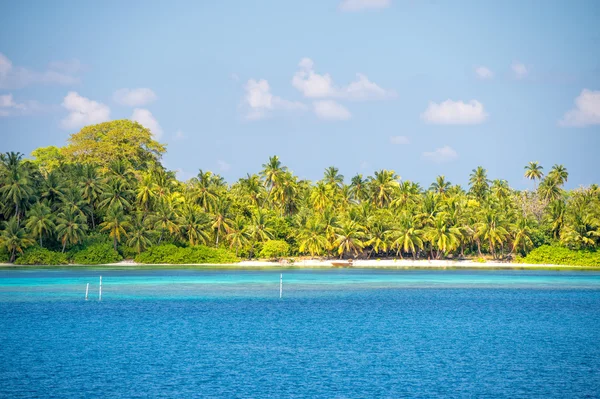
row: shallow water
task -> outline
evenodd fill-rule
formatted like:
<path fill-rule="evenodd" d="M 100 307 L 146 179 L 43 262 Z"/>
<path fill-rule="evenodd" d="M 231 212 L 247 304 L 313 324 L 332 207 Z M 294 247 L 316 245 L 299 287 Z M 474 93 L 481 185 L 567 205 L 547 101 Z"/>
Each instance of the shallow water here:
<path fill-rule="evenodd" d="M 409 397 L 598 397 L 600 390 L 600 278 L 599 272 L 420 270 L 283 270 L 283 299 L 279 299 L 279 270 L 186 270 L 29 269 L 0 271 L 0 397 L 220 397 Z M 98 275 L 104 276 L 102 302 L 98 302 Z M 84 300 L 86 282 L 90 284 L 89 301 Z"/>

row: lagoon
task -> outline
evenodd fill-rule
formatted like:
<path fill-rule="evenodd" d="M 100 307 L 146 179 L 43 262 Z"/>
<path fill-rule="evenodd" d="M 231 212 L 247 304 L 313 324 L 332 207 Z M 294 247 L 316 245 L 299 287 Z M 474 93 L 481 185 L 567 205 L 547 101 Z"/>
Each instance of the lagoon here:
<path fill-rule="evenodd" d="M 0 397 L 191 397 L 463 397 L 595 397 L 600 391 L 600 272 L 525 270 L 424 270 L 306 269 L 261 270 L 149 269 L 50 269 L 0 270 Z M 99 275 L 103 276 L 102 303 L 97 300 Z M 279 273 L 283 273 L 283 299 L 279 299 Z M 84 300 L 86 283 L 90 283 L 89 301 Z"/>

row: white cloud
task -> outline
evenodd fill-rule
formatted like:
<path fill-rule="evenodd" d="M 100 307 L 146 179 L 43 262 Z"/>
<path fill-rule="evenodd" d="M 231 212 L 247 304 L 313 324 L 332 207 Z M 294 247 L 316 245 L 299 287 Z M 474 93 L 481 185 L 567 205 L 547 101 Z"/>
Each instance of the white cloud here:
<path fill-rule="evenodd" d="M 83 69 L 83 66 L 79 60 L 75 59 L 70 59 L 72 60 L 56 61 L 49 63 L 49 68 L 55 70 L 69 74 L 75 74 L 79 72 Z"/>
<path fill-rule="evenodd" d="M 79 76 L 74 76 L 75 72 L 61 70 L 60 67 L 64 68 L 67 62 L 59 62 L 51 63 L 50 68 L 42 72 L 35 71 L 22 67 L 15 67 L 10 60 L 0 52 L 0 88 L 10 89 L 13 88 L 19 88 L 38 83 L 45 84 L 49 84 L 72 85 L 80 82 Z M 69 65 L 75 61 L 68 61 Z M 71 64 L 71 71 L 73 67 Z"/>
<path fill-rule="evenodd" d="M 389 139 L 389 140 L 391 144 L 400 145 L 405 145 L 410 143 L 410 141 L 408 137 L 404 136 L 391 136 Z"/>
<path fill-rule="evenodd" d="M 156 100 L 157 98 L 156 94 L 152 90 L 148 88 L 137 88 L 135 89 L 123 88 L 114 92 L 113 97 L 115 102 L 121 105 L 132 107 L 137 107 L 146 105 Z"/>
<path fill-rule="evenodd" d="M 146 128 L 149 129 L 156 139 L 159 139 L 162 135 L 163 132 L 161 127 L 158 122 L 153 115 L 149 110 L 140 108 L 135 108 L 131 117 L 131 120 L 136 121 Z"/>
<path fill-rule="evenodd" d="M 489 79 L 493 78 L 494 74 L 490 69 L 484 66 L 479 66 L 475 68 L 475 72 L 478 78 L 481 79 Z"/>
<path fill-rule="evenodd" d="M 313 98 L 324 98 L 328 97 L 349 99 L 354 100 L 371 100 L 395 97 L 396 93 L 391 90 L 387 90 L 370 81 L 366 75 L 359 73 L 356 74 L 357 80 L 344 87 L 339 88 L 335 86 L 332 78 L 330 74 L 319 74 L 314 71 L 314 62 L 309 58 L 303 58 L 299 64 L 300 69 L 295 74 L 292 79 L 292 85 L 306 97 Z"/>
<path fill-rule="evenodd" d="M 76 92 L 69 92 L 63 101 L 62 106 L 70 112 L 68 116 L 61 121 L 61 126 L 66 129 L 74 129 L 82 127 L 86 125 L 101 123 L 109 120 L 110 116 L 110 111 L 109 107 L 105 105 L 81 96 Z"/>
<path fill-rule="evenodd" d="M 230 170 L 231 169 L 231 165 L 228 163 L 222 160 L 218 160 L 217 163 L 219 170 L 225 172 Z"/>
<path fill-rule="evenodd" d="M 329 120 L 346 120 L 351 118 L 351 113 L 343 106 L 336 102 L 332 100 L 325 100 L 321 101 L 315 101 L 313 104 L 315 113 L 319 118 Z"/>
<path fill-rule="evenodd" d="M 422 157 L 427 160 L 438 163 L 440 163 L 452 161 L 458 158 L 457 152 L 448 145 L 438 148 L 431 152 L 423 152 Z"/>
<path fill-rule="evenodd" d="M 484 122 L 488 115 L 485 111 L 483 106 L 478 100 L 472 100 L 467 103 L 460 101 L 454 101 L 449 99 L 441 103 L 430 102 L 428 108 L 421 114 L 421 118 L 427 123 L 436 124 L 463 125 L 469 125 L 478 124 Z"/>
<path fill-rule="evenodd" d="M 511 68 L 516 78 L 520 79 L 525 77 L 529 72 L 527 67 L 522 63 L 515 61 L 511 66 Z"/>
<path fill-rule="evenodd" d="M 17 103 L 14 99 L 12 94 L 8 94 L 4 95 L 0 95 L 0 117 L 28 115 L 42 111 L 45 108 L 36 101 L 28 101 L 21 103 Z"/>
<path fill-rule="evenodd" d="M 244 99 L 244 103 L 247 108 L 246 119 L 253 120 L 261 119 L 269 115 L 270 112 L 278 110 L 305 110 L 307 106 L 299 102 L 295 102 L 286 100 L 274 95 L 271 93 L 269 84 L 265 79 L 258 80 L 250 79 L 244 87 L 246 94 Z"/>
<path fill-rule="evenodd" d="M 600 124 L 600 91 L 594 91 L 587 89 L 583 89 L 579 96 L 575 100 L 575 108 L 566 112 L 563 119 L 558 122 L 562 126 L 584 127 L 591 125 L 596 125 Z"/>
<path fill-rule="evenodd" d="M 339 6 L 340 10 L 350 12 L 359 11 L 367 9 L 381 9 L 389 7 L 391 4 L 391 0 L 342 0 Z"/>

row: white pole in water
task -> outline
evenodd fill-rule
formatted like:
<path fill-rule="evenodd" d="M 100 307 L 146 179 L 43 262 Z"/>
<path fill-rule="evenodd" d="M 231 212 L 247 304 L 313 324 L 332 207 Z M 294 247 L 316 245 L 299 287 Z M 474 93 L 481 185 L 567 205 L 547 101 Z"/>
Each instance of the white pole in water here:
<path fill-rule="evenodd" d="M 86 290 L 85 299 L 87 302 L 88 298 L 89 284 L 89 283 L 86 284 Z"/>
<path fill-rule="evenodd" d="M 282 274 L 280 274 L 280 300 L 282 297 Z"/>
<path fill-rule="evenodd" d="M 100 276 L 99 291 L 99 301 L 101 301 L 102 297 L 102 276 Z"/>

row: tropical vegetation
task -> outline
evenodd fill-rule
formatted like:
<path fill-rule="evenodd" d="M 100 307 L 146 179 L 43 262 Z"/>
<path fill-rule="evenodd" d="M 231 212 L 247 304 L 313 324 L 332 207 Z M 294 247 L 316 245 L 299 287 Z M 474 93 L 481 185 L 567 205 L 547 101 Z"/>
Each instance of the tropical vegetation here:
<path fill-rule="evenodd" d="M 468 188 L 453 184 L 442 174 L 428 187 L 403 179 L 393 170 L 378 170 L 371 176 L 356 175 L 347 180 L 336 167 L 326 167 L 322 179 L 314 182 L 301 179 L 285 166 L 277 156 L 270 157 L 258 171 L 229 184 L 220 175 L 200 169 L 195 177 L 183 182 L 160 163 L 166 147 L 155 141 L 149 131 L 136 122 L 119 120 L 86 127 L 71 136 L 64 148 L 46 147 L 35 150 L 30 159 L 17 152 L 0 153 L 0 255 L 4 261 L 20 263 L 108 263 L 127 258 L 146 263 L 184 263 L 233 262 L 240 258 L 274 258 L 295 256 L 356 258 L 393 257 L 419 259 L 461 258 L 465 257 L 507 259 L 556 248 L 563 253 L 594 253 L 600 243 L 600 188 L 596 185 L 570 190 L 563 188 L 570 175 L 564 165 L 554 165 L 545 175 L 539 162 L 529 162 L 523 176 L 533 181 L 535 189 L 522 191 L 511 188 L 506 180 L 490 179 L 485 168 L 478 166 L 470 174 Z"/>

